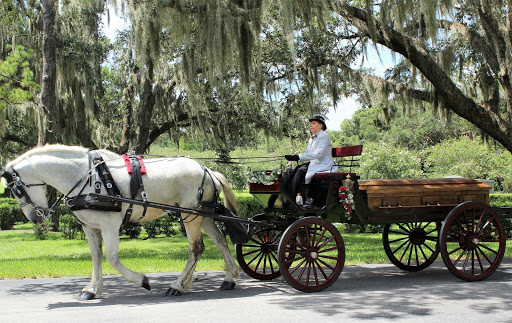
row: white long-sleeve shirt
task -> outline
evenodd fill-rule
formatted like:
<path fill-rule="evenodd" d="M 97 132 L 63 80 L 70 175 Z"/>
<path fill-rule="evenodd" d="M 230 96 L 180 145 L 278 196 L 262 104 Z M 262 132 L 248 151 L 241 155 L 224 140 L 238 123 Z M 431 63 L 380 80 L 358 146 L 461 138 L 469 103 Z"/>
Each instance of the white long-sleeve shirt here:
<path fill-rule="evenodd" d="M 337 172 L 337 166 L 333 167 L 334 163 L 332 156 L 332 145 L 326 132 L 320 130 L 317 134 L 310 139 L 305 153 L 299 155 L 299 159 L 302 161 L 310 161 L 310 163 L 306 174 L 305 181 L 306 185 L 310 183 L 315 173 L 333 172 Z"/>

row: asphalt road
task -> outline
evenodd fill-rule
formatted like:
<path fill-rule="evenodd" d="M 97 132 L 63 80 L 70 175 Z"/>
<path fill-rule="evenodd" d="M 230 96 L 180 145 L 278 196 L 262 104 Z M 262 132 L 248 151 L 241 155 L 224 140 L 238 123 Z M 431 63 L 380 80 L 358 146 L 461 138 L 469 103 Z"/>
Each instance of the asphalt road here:
<path fill-rule="evenodd" d="M 288 286 L 282 278 L 271 281 L 256 281 L 243 273 L 234 291 L 218 291 L 224 276 L 222 272 L 196 272 L 194 287 L 190 292 L 177 297 L 164 297 L 170 282 L 177 278 L 177 273 L 147 275 L 152 285 L 151 292 L 137 287 L 118 276 L 106 276 L 104 282 L 104 293 L 101 298 L 90 301 L 79 301 L 75 298 L 89 281 L 88 277 L 27 280 L 0 280 L 0 322 L 7 322 L 172 322 L 320 322 L 358 322 L 362 321 L 383 322 L 512 322 L 512 259 L 505 259 L 496 273 L 485 281 L 468 283 L 457 279 L 446 269 L 441 260 L 419 273 L 406 273 L 391 265 L 376 265 L 346 266 L 337 282 L 325 291 L 311 294 L 300 292 Z"/>

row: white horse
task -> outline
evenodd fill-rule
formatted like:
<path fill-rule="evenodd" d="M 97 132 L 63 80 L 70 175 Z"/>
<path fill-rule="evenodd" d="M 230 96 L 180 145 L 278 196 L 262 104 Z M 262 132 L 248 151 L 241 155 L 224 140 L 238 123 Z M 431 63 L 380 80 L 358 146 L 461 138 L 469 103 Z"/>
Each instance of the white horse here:
<path fill-rule="evenodd" d="M 24 191 L 16 197 L 26 217 L 34 223 L 41 223 L 49 211 L 45 185 L 51 186 L 64 194 L 75 195 L 83 188 L 82 194 L 94 192 L 94 185 L 84 185 L 89 176 L 73 190 L 73 186 L 91 169 L 88 152 L 85 148 L 59 145 L 50 145 L 44 147 L 34 148 L 6 165 L 2 172 L 4 182 L 10 177 L 11 183 L 4 183 L 16 189 L 22 187 Z M 220 173 L 209 171 L 213 176 L 205 175 L 204 167 L 192 159 L 184 158 L 144 159 L 147 174 L 143 176 L 143 183 L 149 201 L 173 206 L 178 205 L 183 208 L 194 209 L 197 202 L 198 189 L 204 185 L 203 201 L 214 201 L 215 190 L 224 189 L 224 205 L 236 215 L 236 199 L 224 176 Z M 74 211 L 75 216 L 82 224 L 89 243 L 93 265 L 93 272 L 91 281 L 81 292 L 79 299 L 91 299 L 101 294 L 103 285 L 102 268 L 102 242 L 105 243 L 106 258 L 110 265 L 117 270 L 128 280 L 139 286 L 150 290 L 149 282 L 145 274 L 132 271 L 125 267 L 118 258 L 119 232 L 128 204 L 122 203 L 122 212 L 98 211 L 87 209 Z M 192 286 L 192 275 L 198 260 L 204 249 L 201 228 L 211 238 L 222 254 L 226 268 L 226 277 L 220 289 L 233 289 L 239 274 L 238 269 L 228 249 L 226 239 L 210 217 L 192 216 L 184 222 L 189 244 L 189 258 L 183 271 L 176 282 L 172 283 L 166 295 L 179 295 Z M 113 177 L 123 197 L 130 197 L 130 178 L 124 160 L 118 155 L 102 149 L 101 154 Z M 143 221 L 149 221 L 166 215 L 162 209 L 148 208 Z M 143 206 L 135 206 L 130 220 L 137 220 L 142 216 Z M 101 193 L 106 195 L 106 188 L 102 186 Z M 189 214 L 181 214 L 184 219 Z"/>

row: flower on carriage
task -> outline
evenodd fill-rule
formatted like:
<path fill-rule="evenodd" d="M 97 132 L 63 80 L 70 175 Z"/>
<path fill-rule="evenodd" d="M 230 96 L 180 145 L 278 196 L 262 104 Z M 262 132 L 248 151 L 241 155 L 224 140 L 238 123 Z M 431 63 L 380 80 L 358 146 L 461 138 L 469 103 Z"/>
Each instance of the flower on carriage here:
<path fill-rule="evenodd" d="M 270 170 L 264 171 L 248 171 L 249 177 L 249 183 L 261 184 L 266 185 L 273 185 L 275 181 L 281 174 L 281 169 L 279 168 L 277 169 Z"/>
<path fill-rule="evenodd" d="M 339 189 L 339 202 L 344 206 L 346 213 L 347 219 L 350 220 L 352 215 L 352 210 L 356 208 L 355 207 L 353 199 L 353 195 L 345 186 L 341 186 Z"/>

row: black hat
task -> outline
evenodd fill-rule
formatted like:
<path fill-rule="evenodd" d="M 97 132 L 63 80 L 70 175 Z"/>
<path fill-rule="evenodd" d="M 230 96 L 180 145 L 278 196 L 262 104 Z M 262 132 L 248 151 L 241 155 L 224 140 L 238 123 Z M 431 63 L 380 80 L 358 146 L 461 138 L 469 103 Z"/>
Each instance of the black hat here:
<path fill-rule="evenodd" d="M 326 130 L 327 127 L 326 126 L 324 117 L 317 115 L 309 119 L 310 122 L 315 120 L 316 121 L 317 121 L 323 124 L 323 130 Z"/>

